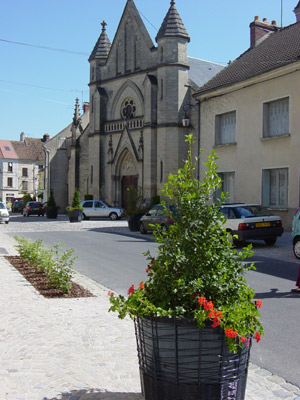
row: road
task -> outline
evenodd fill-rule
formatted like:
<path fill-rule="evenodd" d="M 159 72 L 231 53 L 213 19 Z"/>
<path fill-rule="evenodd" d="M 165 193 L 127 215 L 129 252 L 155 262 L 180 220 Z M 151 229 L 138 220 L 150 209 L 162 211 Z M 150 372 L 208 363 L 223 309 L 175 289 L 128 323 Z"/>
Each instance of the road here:
<path fill-rule="evenodd" d="M 65 243 L 67 248 L 74 247 L 77 258 L 74 268 L 79 272 L 93 279 L 117 293 L 126 294 L 128 288 L 133 284 L 137 285 L 146 279 L 145 268 L 148 262 L 142 253 L 149 249 L 151 253 L 155 254 L 157 247 L 150 235 L 130 234 L 125 221 L 110 222 L 106 221 L 84 221 L 79 224 L 71 224 L 63 217 L 50 222 L 44 218 L 33 217 L 27 218 L 13 216 L 9 225 L 0 227 L 12 235 L 16 234 L 34 240 L 40 237 L 48 246 L 60 242 Z M 258 298 L 264 302 L 261 311 L 261 321 L 265 330 L 265 335 L 259 344 L 253 344 L 251 352 L 251 361 L 292 383 L 300 387 L 299 349 L 300 331 L 299 305 L 300 295 L 290 293 L 290 289 L 294 287 L 298 272 L 299 262 L 294 258 L 288 232 L 278 241 L 274 247 L 268 247 L 262 241 L 254 244 L 254 255 L 251 261 L 255 261 L 257 270 L 247 272 L 247 280 L 249 285 L 255 289 Z"/>

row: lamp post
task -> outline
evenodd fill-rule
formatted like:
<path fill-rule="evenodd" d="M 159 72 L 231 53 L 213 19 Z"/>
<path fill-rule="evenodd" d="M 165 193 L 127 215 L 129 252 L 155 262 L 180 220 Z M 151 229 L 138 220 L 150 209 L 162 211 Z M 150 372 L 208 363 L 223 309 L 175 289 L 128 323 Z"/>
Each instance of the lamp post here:
<path fill-rule="evenodd" d="M 188 112 L 188 110 L 192 108 L 193 109 L 198 112 L 197 113 L 197 154 L 198 158 L 197 165 L 197 179 L 200 180 L 200 167 L 199 163 L 200 147 L 200 102 L 198 102 L 197 105 L 188 103 L 189 104 L 184 105 L 183 109 L 185 113 L 182 122 L 183 127 L 187 127 L 191 126 L 190 124 L 190 120 Z"/>

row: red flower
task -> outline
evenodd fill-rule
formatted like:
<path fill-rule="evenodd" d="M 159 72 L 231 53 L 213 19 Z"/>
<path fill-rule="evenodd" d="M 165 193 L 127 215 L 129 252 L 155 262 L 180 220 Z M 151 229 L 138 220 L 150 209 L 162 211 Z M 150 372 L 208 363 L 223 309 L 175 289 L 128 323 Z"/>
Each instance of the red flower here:
<path fill-rule="evenodd" d="M 210 311 L 208 315 L 209 318 L 211 319 L 215 318 L 215 312 L 214 311 Z"/>
<path fill-rule="evenodd" d="M 245 343 L 247 340 L 247 338 L 241 336 L 240 338 L 241 342 Z"/>
<path fill-rule="evenodd" d="M 108 290 L 108 295 L 111 296 L 115 295 L 114 294 L 113 292 L 109 291 Z"/>
<path fill-rule="evenodd" d="M 205 310 L 210 310 L 212 311 L 214 306 L 212 302 L 210 300 L 209 302 L 205 302 L 204 307 Z"/>
<path fill-rule="evenodd" d="M 239 332 L 232 330 L 234 329 L 229 328 L 231 329 L 226 329 L 225 331 L 225 335 L 229 337 L 229 338 L 233 338 L 237 337 L 238 333 Z"/>
<path fill-rule="evenodd" d="M 198 297 L 198 299 L 197 299 L 200 306 L 205 304 L 206 302 L 206 298 L 204 297 Z"/>
<path fill-rule="evenodd" d="M 142 281 L 139 286 L 139 289 L 144 289 L 145 287 L 145 285 Z"/>
<path fill-rule="evenodd" d="M 134 287 L 134 285 L 132 285 L 128 290 L 128 295 L 133 294 L 135 290 Z"/>
<path fill-rule="evenodd" d="M 262 306 L 262 301 L 260 300 L 256 300 L 256 303 L 255 303 L 258 308 L 261 308 Z"/>
<path fill-rule="evenodd" d="M 145 272 L 148 274 L 149 273 L 149 269 L 147 268 L 145 268 Z"/>
<path fill-rule="evenodd" d="M 214 318 L 213 322 L 212 327 L 216 327 L 219 326 L 220 322 L 219 322 L 218 318 Z"/>
<path fill-rule="evenodd" d="M 254 338 L 257 342 L 258 343 L 260 341 L 261 337 L 259 333 L 257 332 L 256 331 Z"/>

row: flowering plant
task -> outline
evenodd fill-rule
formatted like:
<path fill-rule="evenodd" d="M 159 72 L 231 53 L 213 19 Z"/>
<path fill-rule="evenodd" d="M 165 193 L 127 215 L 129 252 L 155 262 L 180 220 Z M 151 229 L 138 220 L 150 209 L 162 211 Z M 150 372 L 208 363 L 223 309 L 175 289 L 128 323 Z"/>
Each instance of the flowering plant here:
<path fill-rule="evenodd" d="M 219 201 L 213 201 L 216 190 L 221 186 L 221 180 L 217 173 L 216 156 L 214 152 L 207 158 L 204 182 L 199 182 L 194 176 L 195 168 L 191 154 L 192 135 L 187 135 L 189 146 L 188 159 L 176 175 L 170 175 L 162 193 L 175 208 L 171 216 L 174 222 L 167 232 L 162 232 L 157 225 L 154 234 L 159 245 L 157 257 L 152 256 L 149 251 L 145 253 L 149 262 L 146 272 L 149 278 L 135 289 L 133 285 L 128 289 L 128 298 L 110 293 L 111 311 L 118 311 L 120 319 L 128 315 L 133 318 L 137 316 L 141 318 L 152 315 L 195 319 L 200 328 L 207 324 L 213 327 L 219 326 L 224 330 L 229 349 L 235 353 L 237 346 L 247 346 L 252 336 L 259 342 L 263 329 L 259 321 L 261 301 L 254 299 L 255 293 L 247 284 L 244 275 L 247 270 L 255 268 L 253 264 L 244 265 L 243 260 L 252 254 L 250 246 L 239 251 L 233 247 L 231 236 L 224 227 L 225 218 L 220 211 L 220 204 L 226 199 L 223 193 Z"/>

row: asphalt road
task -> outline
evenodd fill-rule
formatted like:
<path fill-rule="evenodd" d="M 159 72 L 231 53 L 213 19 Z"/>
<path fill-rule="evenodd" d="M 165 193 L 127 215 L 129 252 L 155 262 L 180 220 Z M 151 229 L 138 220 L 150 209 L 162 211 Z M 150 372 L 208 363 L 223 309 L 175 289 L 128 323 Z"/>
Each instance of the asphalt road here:
<path fill-rule="evenodd" d="M 268 247 L 261 243 L 254 245 L 255 253 L 251 261 L 255 261 L 257 270 L 247 272 L 247 280 L 249 285 L 255 289 L 258 298 L 264 302 L 261 311 L 261 321 L 265 331 L 265 335 L 259 344 L 254 343 L 251 352 L 251 361 L 292 383 L 300 387 L 300 369 L 298 361 L 300 357 L 299 343 L 300 337 L 300 322 L 299 313 L 300 295 L 293 294 L 289 291 L 294 287 L 298 272 L 299 262 L 294 258 L 288 236 L 286 234 L 284 239 L 279 239 L 277 244 L 273 247 Z M 129 287 L 133 284 L 137 285 L 146 279 L 145 269 L 148 261 L 142 253 L 149 249 L 151 253 L 156 254 L 157 245 L 153 241 L 151 235 L 130 234 L 125 226 L 116 229 L 96 228 L 92 225 L 87 225 L 90 221 L 84 221 L 85 225 L 77 224 L 76 230 L 70 230 L 70 225 L 61 225 L 64 230 L 55 230 L 43 231 L 44 220 L 40 220 L 42 224 L 34 231 L 30 222 L 37 219 L 35 218 L 21 225 L 17 224 L 10 224 L 10 228 L 13 228 L 14 233 L 34 240 L 40 237 L 48 245 L 61 242 L 75 249 L 75 253 L 78 257 L 74 266 L 77 271 L 95 280 L 115 292 L 126 294 Z M 80 230 L 79 225 L 85 229 Z"/>

